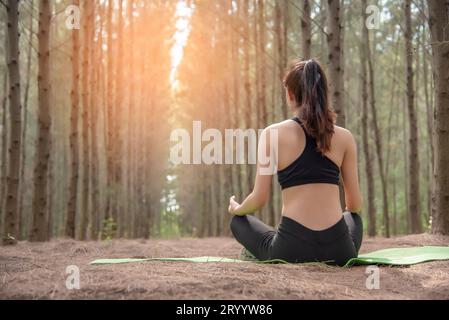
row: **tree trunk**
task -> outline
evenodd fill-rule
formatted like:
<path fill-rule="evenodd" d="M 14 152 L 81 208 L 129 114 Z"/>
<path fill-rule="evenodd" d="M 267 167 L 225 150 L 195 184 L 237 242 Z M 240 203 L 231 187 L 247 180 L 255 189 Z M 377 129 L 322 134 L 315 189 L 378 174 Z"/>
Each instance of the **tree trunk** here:
<path fill-rule="evenodd" d="M 368 44 L 365 32 L 364 35 L 361 39 L 360 59 L 361 63 L 362 108 L 362 117 L 361 121 L 362 127 L 362 132 L 363 150 L 365 162 L 365 171 L 366 175 L 365 179 L 366 183 L 366 189 L 368 201 L 368 235 L 372 237 L 376 235 L 376 212 L 374 202 L 374 186 L 373 173 L 372 158 L 369 143 L 368 100 L 368 74 L 367 66 Z M 364 11 L 365 6 L 362 5 Z M 367 29 L 364 26 L 363 29 Z"/>
<path fill-rule="evenodd" d="M 114 41 L 112 36 L 113 32 L 113 0 L 108 0 L 107 27 L 107 93 L 108 91 L 105 112 L 106 122 L 106 131 L 107 135 L 106 140 L 107 168 L 107 181 L 106 218 L 111 218 L 116 222 L 116 209 L 115 204 L 116 202 L 114 194 L 115 187 L 114 180 L 114 161 L 113 156 L 114 158 L 113 121 L 114 100 L 115 94 L 115 88 L 114 84 L 115 82 L 113 44 Z"/>
<path fill-rule="evenodd" d="M 286 41 L 286 39 L 283 39 L 282 26 L 282 12 L 279 0 L 275 0 L 275 19 L 274 23 L 275 41 L 277 55 L 277 59 L 276 63 L 278 68 L 278 76 L 280 81 L 282 81 L 284 76 L 285 69 L 285 65 L 283 64 L 284 56 L 283 41 Z M 288 119 L 288 109 L 283 90 L 281 90 L 281 104 L 282 116 L 283 120 Z"/>
<path fill-rule="evenodd" d="M 320 25 L 324 27 L 326 25 L 327 15 L 327 6 L 326 4 L 327 0 L 320 0 L 319 7 L 320 14 L 319 19 L 319 21 Z M 327 43 L 327 37 L 325 32 L 322 32 L 325 30 L 321 30 L 320 35 L 320 52 L 319 57 L 326 57 Z"/>
<path fill-rule="evenodd" d="M 410 147 L 406 144 L 407 138 L 407 133 L 406 110 L 406 106 L 405 101 L 403 101 L 402 124 L 402 139 L 404 144 L 403 161 L 404 185 L 404 189 L 403 187 L 404 192 L 405 204 L 405 216 L 404 216 L 406 224 L 406 230 L 410 229 L 410 215 L 408 211 L 409 205 L 409 183 L 410 177 L 408 176 L 409 158 L 407 154 Z"/>
<path fill-rule="evenodd" d="M 246 128 L 253 128 L 252 117 L 252 95 L 250 73 L 250 32 L 248 23 L 243 22 L 243 27 L 244 40 L 243 55 L 243 63 L 244 77 L 245 99 L 245 124 Z M 246 191 L 247 193 L 251 192 L 253 183 L 254 172 L 252 163 L 246 165 L 247 179 L 247 187 Z M 249 0 L 243 0 L 243 21 L 248 21 L 249 5 Z M 247 146 L 249 145 L 249 140 L 246 145 Z M 245 149 L 249 151 L 249 148 Z"/>
<path fill-rule="evenodd" d="M 263 68 L 261 64 L 261 52 L 259 52 L 260 47 L 259 24 L 259 6 L 257 0 L 253 0 L 253 37 L 254 47 L 255 73 L 254 71 L 255 77 L 254 81 L 255 83 L 255 100 L 254 98 L 255 103 L 254 110 L 256 114 L 255 129 L 260 127 L 262 115 L 260 102 L 261 100 L 261 84 L 260 73 Z"/>
<path fill-rule="evenodd" d="M 233 120 L 232 115 L 234 107 L 232 105 L 230 90 L 232 85 L 232 42 L 233 40 L 231 34 L 232 31 L 228 22 L 224 27 L 223 34 L 226 40 L 224 49 L 225 55 L 225 70 L 227 70 L 223 89 L 224 107 L 222 111 L 223 117 L 225 120 L 225 128 L 233 128 Z M 235 192 L 234 187 L 234 182 L 233 167 L 237 166 L 230 164 L 225 164 L 220 171 L 220 176 L 224 184 L 220 197 L 224 204 L 220 209 L 224 212 L 221 221 L 221 225 L 222 235 L 229 235 L 229 224 L 230 216 L 227 212 L 228 199 Z M 224 149 L 224 155 L 228 152 L 233 152 L 233 150 Z M 231 3 L 228 9 L 230 9 Z"/>
<path fill-rule="evenodd" d="M 89 57 L 93 38 L 90 36 L 93 29 L 92 23 L 94 22 L 92 2 L 90 1 L 84 2 L 83 36 L 82 81 L 82 91 L 81 95 L 82 99 L 82 152 L 82 169 L 81 188 L 82 192 L 81 201 L 80 221 L 78 236 L 79 240 L 85 240 L 88 226 L 89 208 L 89 177 L 90 173 L 89 144 L 89 131 L 90 113 L 89 111 L 91 107 L 89 104 L 89 82 L 91 75 L 92 77 L 91 63 L 89 63 Z"/>
<path fill-rule="evenodd" d="M 127 189 L 129 206 L 128 207 L 128 213 L 130 221 L 128 229 L 128 232 L 134 237 L 133 227 L 135 223 L 136 211 L 136 192 L 135 187 L 136 175 L 135 128 L 136 119 L 135 104 L 135 82 L 136 80 L 134 66 L 135 54 L 134 41 L 135 37 L 133 12 L 134 8 L 134 0 L 129 0 L 128 7 L 129 33 L 129 87 L 128 116 L 128 142 L 127 146 L 128 156 L 128 174 Z"/>
<path fill-rule="evenodd" d="M 311 9 L 309 0 L 302 0 L 302 9 L 301 26 L 302 36 L 301 40 L 302 56 L 303 59 L 311 59 L 311 41 L 312 37 L 311 28 Z"/>
<path fill-rule="evenodd" d="M 266 29 L 265 10 L 264 1 L 259 0 L 257 3 L 258 5 L 257 18 L 259 41 L 259 47 L 260 65 L 258 78 L 260 78 L 260 93 L 258 103 L 258 108 L 260 115 L 258 127 L 259 129 L 265 128 L 268 124 L 268 109 L 266 93 L 267 89 L 267 80 L 266 67 L 267 63 L 266 58 L 267 53 L 265 47 L 266 49 Z M 270 206 L 266 206 L 263 210 L 262 216 L 265 222 L 269 223 L 273 214 L 270 210 Z M 271 193 L 270 198 L 274 195 Z"/>
<path fill-rule="evenodd" d="M 393 235 L 397 235 L 397 213 L 396 196 L 396 179 L 394 179 L 393 182 Z"/>
<path fill-rule="evenodd" d="M 406 24 L 405 29 L 406 69 L 407 79 L 407 106 L 409 122 L 409 143 L 410 147 L 409 152 L 409 165 L 408 169 L 409 181 L 409 205 L 408 210 L 410 217 L 411 233 L 420 233 L 422 229 L 419 208 L 419 165 L 418 142 L 418 137 L 417 118 L 414 98 L 413 73 L 412 23 L 411 20 L 411 0 L 406 0 L 405 5 L 405 20 Z"/>
<path fill-rule="evenodd" d="M 340 0 L 328 0 L 328 24 L 329 28 L 327 38 L 329 54 L 328 55 L 328 67 L 330 79 L 329 84 L 331 104 L 337 114 L 337 125 L 345 127 L 344 97 L 344 86 L 343 88 L 344 81 L 343 77 L 344 69 L 342 34 L 342 17 Z"/>
<path fill-rule="evenodd" d="M 232 62 L 233 87 L 233 91 L 232 116 L 233 114 L 232 123 L 232 128 L 240 128 L 240 118 L 241 102 L 240 98 L 241 94 L 240 89 L 240 69 L 241 71 L 239 52 L 240 47 L 239 43 L 240 43 L 238 35 L 234 31 L 231 34 L 231 42 L 232 52 L 231 56 Z M 232 168 L 235 175 L 234 182 L 235 180 L 234 193 L 238 199 L 243 198 L 243 192 L 242 171 L 240 165 L 233 165 Z M 235 12 L 235 24 L 238 20 L 237 15 Z M 231 152 L 235 153 L 235 147 Z"/>
<path fill-rule="evenodd" d="M 90 22 L 91 27 L 90 34 L 90 38 L 92 42 L 90 53 L 91 71 L 90 83 L 89 87 L 93 90 L 95 94 L 90 93 L 90 102 L 89 102 L 91 110 L 90 115 L 90 124 L 89 128 L 91 157 L 90 162 L 90 170 L 91 190 L 90 195 L 91 205 L 89 218 L 90 222 L 89 238 L 92 240 L 97 240 L 99 231 L 99 185 L 98 154 L 97 131 L 97 126 L 99 119 L 99 110 L 100 112 L 98 94 L 100 90 L 101 64 L 100 61 L 102 61 L 102 37 L 100 36 L 102 32 L 102 25 L 100 25 L 96 47 L 93 46 L 95 34 L 95 20 Z M 96 8 L 94 3 L 91 11 L 92 17 L 96 17 Z M 101 16 L 101 12 L 97 13 Z"/>
<path fill-rule="evenodd" d="M 328 67 L 330 80 L 329 82 L 330 98 L 331 104 L 337 115 L 337 125 L 345 127 L 346 123 L 344 107 L 344 76 L 343 41 L 343 32 L 341 6 L 340 0 L 328 0 L 328 24 L 329 28 L 327 36 L 328 50 Z M 339 187 L 340 195 L 340 199 L 342 210 L 346 207 L 345 202 L 344 189 L 341 181 Z"/>
<path fill-rule="evenodd" d="M 6 182 L 7 158 L 8 131 L 7 124 L 7 112 L 8 92 L 9 94 L 8 87 L 8 77 L 6 71 L 3 76 L 3 91 L 1 108 L 2 112 L 2 143 L 1 158 L 0 177 L 1 181 L 0 186 L 0 208 L 4 202 L 4 196 L 6 188 Z M 0 215 L 0 238 L 3 231 L 3 210 L 1 210 Z"/>
<path fill-rule="evenodd" d="M 449 23 L 449 1 L 433 0 L 428 0 L 429 12 L 429 26 L 431 33 L 434 72 L 435 92 L 434 134 L 435 150 L 434 176 L 433 183 L 432 212 L 431 233 L 449 234 L 449 126 L 449 34 L 446 30 Z"/>
<path fill-rule="evenodd" d="M 268 125 L 268 121 L 267 117 L 268 109 L 266 99 L 267 84 L 266 67 L 267 64 L 266 59 L 266 33 L 265 10 L 264 1 L 258 0 L 258 14 L 259 36 L 259 50 L 261 67 L 260 74 L 261 93 L 260 97 L 259 106 L 261 113 L 261 121 L 260 126 L 264 127 Z"/>
<path fill-rule="evenodd" d="M 8 8 L 7 12 L 8 28 L 8 71 L 10 91 L 9 90 L 10 126 L 9 145 L 7 163 L 7 168 L 4 215 L 3 230 L 2 234 L 3 244 L 15 244 L 19 234 L 18 218 L 20 214 L 18 210 L 19 196 L 20 160 L 22 124 L 21 113 L 20 77 L 19 60 L 19 18 L 18 1 L 12 0 L 7 2 Z"/>
<path fill-rule="evenodd" d="M 77 194 L 79 174 L 78 170 L 79 168 L 79 154 L 78 131 L 79 103 L 79 82 L 80 78 L 79 67 L 79 32 L 76 28 L 71 31 L 72 35 L 72 78 L 71 101 L 71 112 L 70 121 L 71 125 L 70 142 L 71 170 L 67 208 L 67 214 L 65 222 L 65 236 L 72 238 L 75 238 L 75 223 L 77 208 Z M 79 0 L 75 0 L 73 4 L 79 7 Z"/>
<path fill-rule="evenodd" d="M 363 32 L 366 43 L 364 43 L 365 53 L 365 60 L 368 64 L 369 78 L 370 94 L 369 92 L 370 108 L 372 119 L 372 123 L 374 131 L 375 144 L 376 148 L 378 162 L 379 172 L 381 183 L 383 203 L 383 219 L 384 233 L 386 237 L 390 236 L 388 205 L 387 186 L 386 177 L 383 159 L 383 154 L 382 139 L 377 118 L 377 111 L 375 101 L 375 80 L 373 64 L 370 43 L 370 36 L 368 30 L 364 24 L 363 28 Z M 365 11 L 367 5 L 366 0 L 362 0 L 362 4 L 364 20 L 365 22 L 368 17 Z"/>
<path fill-rule="evenodd" d="M 20 220 L 19 225 L 21 236 L 25 228 L 22 219 L 24 212 L 23 203 L 24 199 L 27 189 L 27 184 L 25 181 L 25 173 L 27 149 L 26 139 L 27 135 L 28 124 L 28 109 L 29 93 L 31 85 L 30 86 L 32 77 L 31 78 L 32 53 L 34 34 L 35 34 L 34 27 L 34 10 L 30 10 L 30 22 L 29 20 L 30 27 L 27 51 L 26 79 L 23 107 L 23 119 L 22 142 L 22 154 L 20 174 L 20 184 L 19 188 L 20 192 L 19 203 L 19 210 L 20 214 L 19 219 Z M 34 9 L 34 2 L 35 1 L 31 0 L 30 6 Z"/>
<path fill-rule="evenodd" d="M 124 66 L 123 61 L 124 49 L 123 40 L 124 42 L 123 33 L 124 26 L 123 17 L 123 4 L 124 0 L 119 2 L 117 36 L 118 46 L 117 55 L 117 69 L 116 90 L 117 94 L 116 101 L 116 105 L 114 109 L 114 129 L 113 131 L 115 135 L 114 140 L 115 147 L 114 158 L 114 180 L 116 191 L 116 196 L 117 224 L 119 237 L 123 237 L 124 235 L 126 221 L 123 210 L 123 203 L 124 199 L 122 189 L 123 191 L 122 170 L 122 132 L 121 130 L 123 101 L 124 101 L 124 84 L 123 72 Z"/>
<path fill-rule="evenodd" d="M 38 136 L 36 144 L 36 161 L 34 173 L 34 186 L 33 203 L 32 207 L 33 211 L 33 218 L 30 236 L 30 241 L 46 241 L 48 238 L 48 198 L 47 194 L 48 176 L 48 169 L 50 153 L 50 128 L 51 124 L 50 111 L 50 75 L 49 71 L 50 47 L 50 37 L 51 13 L 49 0 L 40 0 L 39 5 L 39 23 L 38 40 L 39 44 L 38 49 L 39 62 L 38 85 Z"/>
<path fill-rule="evenodd" d="M 433 171 L 434 157 L 434 146 L 432 129 L 433 127 L 433 123 L 432 119 L 433 113 L 433 109 L 432 105 L 430 101 L 429 86 L 429 76 L 428 72 L 429 68 L 428 65 L 429 61 L 428 52 L 427 46 L 425 44 L 427 40 L 426 33 L 426 29 L 424 24 L 423 26 L 423 31 L 421 35 L 421 41 L 422 59 L 421 63 L 423 70 L 423 80 L 424 92 L 426 111 L 426 121 L 427 141 L 428 139 L 427 147 L 427 151 L 428 159 L 426 162 L 426 174 L 428 186 L 427 197 L 427 208 L 430 219 L 431 214 L 432 182 Z M 423 0 L 421 2 L 422 7 L 425 7 Z"/>

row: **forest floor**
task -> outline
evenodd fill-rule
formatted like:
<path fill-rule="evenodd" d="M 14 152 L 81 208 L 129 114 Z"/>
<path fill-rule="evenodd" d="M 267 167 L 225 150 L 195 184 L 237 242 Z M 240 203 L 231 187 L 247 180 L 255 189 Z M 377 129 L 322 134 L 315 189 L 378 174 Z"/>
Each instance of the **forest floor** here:
<path fill-rule="evenodd" d="M 218 238 L 196 239 L 185 238 L 176 240 L 118 240 L 99 242 L 80 242 L 72 240 L 56 240 L 46 243 L 21 242 L 15 246 L 0 248 L 0 299 L 449 299 L 449 261 L 430 262 L 407 267 L 380 267 L 380 289 L 368 290 L 366 286 L 366 267 L 360 266 L 348 268 L 331 267 L 323 265 L 263 265 L 251 263 L 199 263 L 177 262 L 149 262 L 114 265 L 88 265 L 92 260 L 103 258 L 146 257 L 190 257 L 207 255 L 237 258 L 241 246 L 232 238 Z M 362 245 L 361 253 L 385 248 L 428 245 L 449 245 L 449 237 L 422 234 L 391 238 L 367 238 Z M 66 288 L 66 267 L 74 264 L 80 268 L 80 290 L 70 290 Z"/>

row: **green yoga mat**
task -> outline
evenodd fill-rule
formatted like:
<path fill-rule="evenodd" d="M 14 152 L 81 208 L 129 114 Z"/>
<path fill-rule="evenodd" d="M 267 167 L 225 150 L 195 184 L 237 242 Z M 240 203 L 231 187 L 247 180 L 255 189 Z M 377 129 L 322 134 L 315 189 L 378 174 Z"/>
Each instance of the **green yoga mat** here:
<path fill-rule="evenodd" d="M 357 257 L 352 259 L 347 262 L 346 266 L 359 265 L 371 265 L 375 264 L 382 265 L 409 265 L 438 260 L 449 260 L 449 247 L 437 246 L 425 246 L 421 247 L 392 248 L 375 251 L 370 253 L 362 254 Z M 250 262 L 242 260 L 222 257 L 206 256 L 201 257 L 183 258 L 134 258 L 112 259 L 99 259 L 93 261 L 89 264 L 94 265 L 117 264 L 150 261 L 192 262 L 201 263 L 219 262 L 238 263 L 287 263 L 282 260 L 252 261 Z"/>
<path fill-rule="evenodd" d="M 445 246 L 425 246 L 421 247 L 393 248 L 380 250 L 360 255 L 356 258 L 349 260 L 346 265 L 365 265 L 369 264 L 392 265 L 411 265 L 430 261 L 443 260 L 449 260 L 449 247 Z"/>

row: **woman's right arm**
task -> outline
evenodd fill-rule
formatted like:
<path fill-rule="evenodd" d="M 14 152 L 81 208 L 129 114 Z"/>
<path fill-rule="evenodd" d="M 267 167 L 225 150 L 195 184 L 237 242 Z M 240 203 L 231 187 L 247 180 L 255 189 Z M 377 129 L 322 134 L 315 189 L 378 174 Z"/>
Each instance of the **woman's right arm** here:
<path fill-rule="evenodd" d="M 358 175 L 357 152 L 357 148 L 355 140 L 351 132 L 347 131 L 346 144 L 346 149 L 341 167 L 341 171 L 342 175 L 345 194 L 346 211 L 355 212 L 359 213 L 362 209 L 363 205 L 363 202 L 360 191 Z"/>

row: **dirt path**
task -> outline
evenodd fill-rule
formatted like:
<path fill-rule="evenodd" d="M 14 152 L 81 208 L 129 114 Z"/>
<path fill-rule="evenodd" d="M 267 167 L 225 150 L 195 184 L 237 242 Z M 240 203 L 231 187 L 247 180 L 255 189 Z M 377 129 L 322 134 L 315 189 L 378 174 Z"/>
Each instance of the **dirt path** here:
<path fill-rule="evenodd" d="M 449 261 L 426 263 L 409 267 L 382 267 L 380 271 L 380 290 L 368 290 L 365 285 L 366 280 L 365 267 L 339 268 L 320 265 L 273 265 L 210 263 L 202 264 L 188 263 L 150 262 L 118 265 L 90 266 L 88 262 L 100 258 L 147 257 L 166 257 L 170 256 L 187 257 L 206 255 L 237 257 L 240 245 L 230 238 L 211 238 L 206 239 L 156 240 L 118 240 L 107 242 L 80 242 L 68 240 L 58 240 L 41 244 L 22 242 L 14 247 L 0 247 L 0 299 L 206 299 L 449 299 Z M 391 239 L 373 238 L 365 240 L 361 252 L 367 252 L 383 248 L 422 245 L 449 245 L 449 237 L 422 234 Z M 70 290 L 66 288 L 66 268 L 71 264 L 80 268 L 80 290 Z"/>

